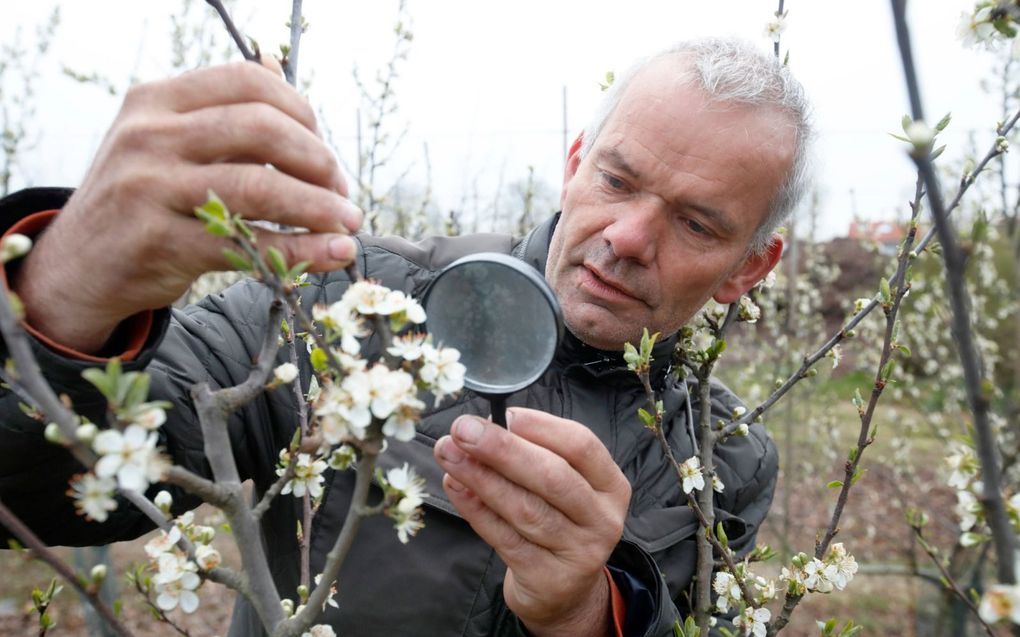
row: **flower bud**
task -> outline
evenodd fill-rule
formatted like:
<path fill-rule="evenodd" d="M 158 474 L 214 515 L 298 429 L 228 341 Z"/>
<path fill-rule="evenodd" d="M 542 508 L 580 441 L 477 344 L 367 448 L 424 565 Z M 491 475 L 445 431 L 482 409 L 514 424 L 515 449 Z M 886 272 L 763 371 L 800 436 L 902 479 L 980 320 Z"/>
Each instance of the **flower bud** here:
<path fill-rule="evenodd" d="M 3 238 L 0 244 L 0 262 L 5 263 L 25 255 L 32 248 L 32 240 L 28 237 L 22 234 L 14 233 Z"/>
<path fill-rule="evenodd" d="M 747 411 L 746 407 L 738 406 L 733 409 L 732 413 L 732 417 L 735 419 L 739 418 L 744 415 Z"/>
<path fill-rule="evenodd" d="M 276 381 L 282 384 L 286 384 L 295 380 L 298 375 L 298 369 L 293 363 L 283 363 L 274 369 L 273 373 Z"/>
<path fill-rule="evenodd" d="M 86 423 L 77 427 L 75 434 L 79 441 L 90 444 L 97 434 L 98 433 L 98 429 L 94 423 Z"/>
<path fill-rule="evenodd" d="M 816 377 L 818 372 L 816 368 L 812 368 L 807 371 L 807 377 Z"/>
<path fill-rule="evenodd" d="M 308 586 L 302 584 L 298 586 L 297 591 L 299 597 L 303 603 L 307 602 L 309 591 Z"/>
<path fill-rule="evenodd" d="M 51 443 L 64 445 L 67 442 L 59 426 L 55 423 L 50 422 L 44 429 L 44 438 Z"/>
<path fill-rule="evenodd" d="M 201 570 L 210 570 L 219 566 L 222 561 L 220 553 L 214 548 L 206 544 L 198 544 L 195 550 L 196 563 Z"/>
<path fill-rule="evenodd" d="M 161 490 L 155 497 L 153 501 L 156 505 L 163 513 L 168 515 L 173 502 L 171 494 L 165 490 Z"/>
<path fill-rule="evenodd" d="M 103 564 L 98 564 L 93 566 L 91 570 L 90 575 L 92 582 L 97 583 L 101 583 L 105 578 L 107 574 L 107 566 Z"/>
<path fill-rule="evenodd" d="M 736 435 L 745 437 L 749 435 L 749 428 L 746 423 L 742 423 L 737 427 Z"/>
<path fill-rule="evenodd" d="M 904 128 L 907 137 L 912 145 L 914 146 L 915 152 L 926 152 L 934 139 L 936 133 L 924 122 L 919 120 L 912 122 Z"/>
<path fill-rule="evenodd" d="M 286 616 L 293 616 L 294 610 L 294 604 L 293 600 L 287 599 L 281 599 L 281 606 Z"/>

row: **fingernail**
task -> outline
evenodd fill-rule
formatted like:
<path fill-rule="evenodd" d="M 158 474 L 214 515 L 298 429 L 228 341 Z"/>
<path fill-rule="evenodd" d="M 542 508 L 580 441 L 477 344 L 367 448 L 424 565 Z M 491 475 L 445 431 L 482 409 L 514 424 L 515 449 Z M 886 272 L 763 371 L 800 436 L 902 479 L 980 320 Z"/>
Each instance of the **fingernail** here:
<path fill-rule="evenodd" d="M 446 477 L 446 486 L 450 489 L 457 492 L 462 492 L 465 490 L 465 486 L 458 481 L 447 474 Z"/>
<path fill-rule="evenodd" d="M 505 415 L 506 427 L 507 431 L 510 431 L 512 423 L 514 416 L 514 409 L 508 409 L 505 411 Z"/>
<path fill-rule="evenodd" d="M 356 232 L 360 229 L 364 219 L 364 213 L 362 209 L 352 204 L 351 204 L 348 210 L 347 218 L 345 226 L 351 233 Z"/>
<path fill-rule="evenodd" d="M 353 259 L 355 252 L 355 248 L 353 240 L 349 237 L 345 236 L 338 236 L 329 240 L 327 248 L 330 258 L 337 261 L 349 261 Z"/>
<path fill-rule="evenodd" d="M 456 437 L 465 442 L 472 443 L 476 443 L 480 438 L 484 430 L 484 426 L 481 421 L 474 417 L 466 416 L 462 416 L 456 420 L 453 426 L 453 432 Z"/>
<path fill-rule="evenodd" d="M 460 463 L 464 458 L 464 454 L 449 437 L 444 437 L 437 443 L 439 455 L 448 462 L 453 463 Z"/>

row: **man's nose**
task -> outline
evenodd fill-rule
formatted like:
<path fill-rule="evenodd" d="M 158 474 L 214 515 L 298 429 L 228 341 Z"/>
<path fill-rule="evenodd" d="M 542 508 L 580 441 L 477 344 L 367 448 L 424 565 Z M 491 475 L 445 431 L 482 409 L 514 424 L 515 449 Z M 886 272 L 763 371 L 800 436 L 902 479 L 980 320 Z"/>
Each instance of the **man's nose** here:
<path fill-rule="evenodd" d="M 610 246 L 615 256 L 620 259 L 628 259 L 647 266 L 655 259 L 657 242 L 661 233 L 665 231 L 661 223 L 663 212 L 652 201 L 629 206 L 625 210 L 621 210 L 603 231 L 603 238 Z"/>

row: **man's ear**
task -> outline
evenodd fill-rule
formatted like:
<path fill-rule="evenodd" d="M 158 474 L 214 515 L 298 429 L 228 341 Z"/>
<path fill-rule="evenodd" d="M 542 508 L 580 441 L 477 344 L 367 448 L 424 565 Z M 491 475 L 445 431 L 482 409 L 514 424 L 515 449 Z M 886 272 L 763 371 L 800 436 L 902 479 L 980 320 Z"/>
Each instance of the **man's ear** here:
<path fill-rule="evenodd" d="M 563 187 L 561 191 L 561 196 L 560 207 L 562 210 L 566 192 L 566 187 L 568 183 L 576 173 L 580 164 L 580 151 L 583 141 L 583 132 L 579 134 L 570 147 L 565 165 Z"/>
<path fill-rule="evenodd" d="M 744 261 L 717 290 L 713 298 L 719 303 L 726 304 L 735 302 L 770 272 L 778 263 L 782 255 L 784 244 L 782 237 L 777 234 L 773 234 L 769 245 L 762 254 L 750 253 Z"/>

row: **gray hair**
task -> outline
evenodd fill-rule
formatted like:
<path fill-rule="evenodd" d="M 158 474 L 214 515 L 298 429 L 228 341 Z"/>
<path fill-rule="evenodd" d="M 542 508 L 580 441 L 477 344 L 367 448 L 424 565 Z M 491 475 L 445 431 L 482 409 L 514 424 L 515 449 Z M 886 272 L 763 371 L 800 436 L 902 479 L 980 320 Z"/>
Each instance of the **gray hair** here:
<path fill-rule="evenodd" d="M 710 99 L 720 102 L 775 108 L 788 117 L 795 130 L 795 146 L 792 166 L 786 179 L 769 204 L 767 216 L 753 236 L 749 249 L 760 254 L 769 246 L 773 232 L 789 218 L 810 184 L 809 163 L 811 144 L 814 135 L 810 119 L 810 107 L 801 85 L 775 57 L 760 51 L 745 41 L 722 38 L 705 38 L 680 43 L 649 57 L 640 60 L 613 82 L 584 133 L 580 155 L 583 159 L 592 148 L 603 127 L 620 102 L 623 95 L 635 76 L 652 63 L 666 57 L 680 56 L 686 64 L 685 72 L 691 73 Z"/>

